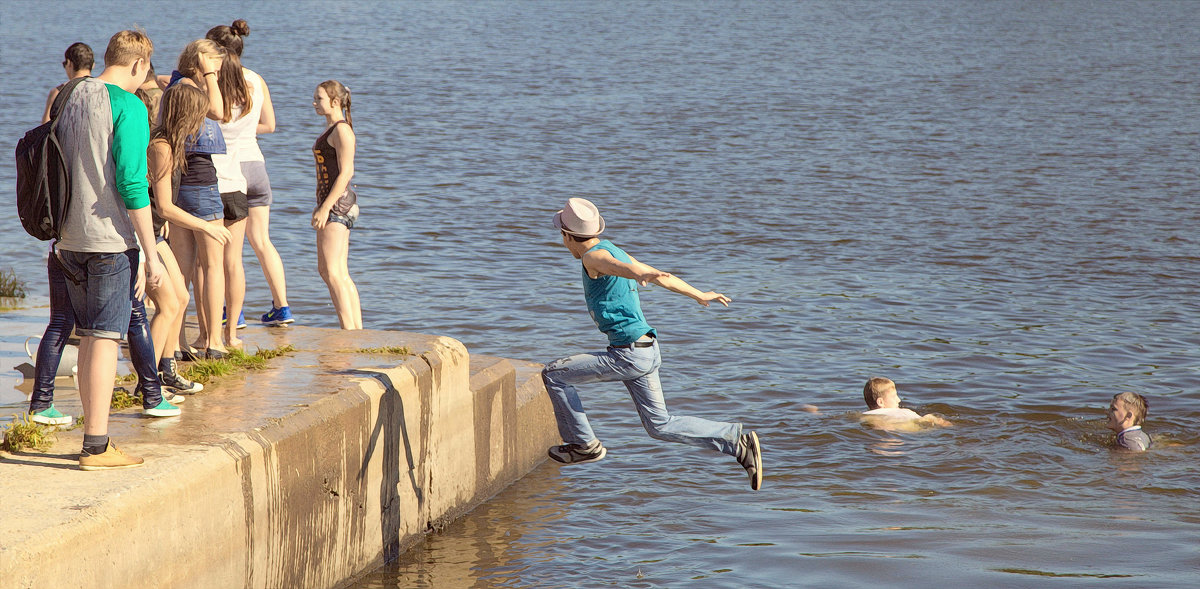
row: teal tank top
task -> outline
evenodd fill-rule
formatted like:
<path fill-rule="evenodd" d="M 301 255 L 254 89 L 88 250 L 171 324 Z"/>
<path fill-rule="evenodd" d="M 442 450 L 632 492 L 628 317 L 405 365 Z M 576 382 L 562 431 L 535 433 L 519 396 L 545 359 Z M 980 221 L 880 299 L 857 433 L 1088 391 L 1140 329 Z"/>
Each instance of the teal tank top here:
<path fill-rule="evenodd" d="M 649 326 L 644 317 L 640 305 L 637 281 L 627 278 L 605 275 L 592 280 L 585 266 L 582 271 L 585 298 L 590 315 L 600 331 L 607 335 L 610 345 L 627 345 L 647 334 L 655 335 L 654 329 Z M 599 249 L 607 251 L 618 261 L 628 263 L 632 260 L 625 252 L 607 240 L 603 240 L 588 251 Z"/>

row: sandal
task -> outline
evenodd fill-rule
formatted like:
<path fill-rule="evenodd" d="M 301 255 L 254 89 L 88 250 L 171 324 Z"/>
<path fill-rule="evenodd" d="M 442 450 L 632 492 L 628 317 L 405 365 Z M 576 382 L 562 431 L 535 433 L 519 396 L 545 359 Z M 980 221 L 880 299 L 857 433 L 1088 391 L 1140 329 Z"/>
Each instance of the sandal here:
<path fill-rule="evenodd" d="M 204 359 L 205 355 L 203 351 L 190 347 L 187 349 L 182 349 L 176 353 L 176 357 L 177 361 L 184 361 L 195 362 L 193 361 Z"/>

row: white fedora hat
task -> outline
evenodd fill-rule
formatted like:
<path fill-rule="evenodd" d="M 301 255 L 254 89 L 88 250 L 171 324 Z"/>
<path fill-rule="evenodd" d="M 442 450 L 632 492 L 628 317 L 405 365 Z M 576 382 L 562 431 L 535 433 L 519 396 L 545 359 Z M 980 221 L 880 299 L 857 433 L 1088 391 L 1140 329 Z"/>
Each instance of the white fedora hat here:
<path fill-rule="evenodd" d="M 588 200 L 580 198 L 570 198 L 563 210 L 558 211 L 554 216 L 553 220 L 555 226 L 564 232 L 579 237 L 595 237 L 604 231 L 605 223 L 596 206 Z"/>

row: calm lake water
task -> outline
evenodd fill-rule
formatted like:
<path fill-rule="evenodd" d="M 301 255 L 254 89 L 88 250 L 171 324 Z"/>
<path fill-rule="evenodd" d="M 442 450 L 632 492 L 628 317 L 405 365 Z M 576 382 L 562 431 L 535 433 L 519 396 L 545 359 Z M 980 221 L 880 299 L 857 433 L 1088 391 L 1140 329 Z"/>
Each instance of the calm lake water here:
<path fill-rule="evenodd" d="M 763 491 L 751 493 L 732 459 L 646 438 L 620 384 L 586 387 L 583 398 L 610 456 L 600 463 L 563 470 L 546 465 L 395 562 L 363 578 L 356 587 L 765 587 L 800 586 L 1195 587 L 1200 571 L 1200 434 L 1198 193 L 1200 9 L 1192 2 L 596 2 L 440 3 L 83 3 L 47 11 L 43 3 L 8 2 L 0 10 L 3 37 L 0 133 L 12 143 L 38 120 L 47 89 L 61 81 L 61 50 L 80 39 L 102 52 L 111 32 L 140 23 L 158 44 L 156 66 L 165 73 L 187 41 L 240 16 L 252 25 L 243 61 L 269 81 L 279 132 L 261 139 L 276 196 L 271 232 L 287 266 L 291 304 L 303 325 L 338 326 L 317 271 L 309 215 L 315 186 L 309 149 L 324 124 L 309 105 L 317 82 L 336 77 L 352 89 L 362 223 L 353 233 L 351 271 L 360 289 L 366 327 L 438 333 L 461 339 L 474 352 L 543 361 L 604 346 L 583 308 L 578 265 L 562 247 L 549 218 L 571 195 L 593 199 L 607 216 L 609 236 L 641 260 L 733 297 L 732 308 L 705 308 L 658 288 L 642 293 L 646 314 L 662 335 L 667 400 L 678 413 L 742 420 L 762 435 L 766 475 Z M 947 416 L 954 428 L 891 435 L 858 425 L 862 384 L 872 374 L 892 377 L 909 407 Z M 1103 410 L 1112 394 L 1128 389 L 1148 396 L 1154 449 L 1143 455 L 1112 453 Z M 0 236 L 0 268 L 12 268 L 44 297 L 44 245 L 26 236 L 11 214 Z M 271 300 L 247 246 L 248 318 L 267 310 Z M 13 185 L 12 165 L 0 168 L 0 184 Z M 4 408 L 22 405 L 10 389 Z"/>

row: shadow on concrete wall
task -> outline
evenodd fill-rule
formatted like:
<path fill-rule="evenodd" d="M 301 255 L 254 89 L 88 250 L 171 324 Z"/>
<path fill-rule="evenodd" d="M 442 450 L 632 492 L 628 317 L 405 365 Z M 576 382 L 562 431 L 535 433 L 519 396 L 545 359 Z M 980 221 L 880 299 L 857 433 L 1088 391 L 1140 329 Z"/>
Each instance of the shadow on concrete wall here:
<path fill-rule="evenodd" d="M 362 371 L 382 384 L 385 390 L 380 399 L 378 415 L 369 438 L 368 445 L 364 452 L 358 478 L 359 482 L 366 478 L 368 466 L 382 436 L 383 442 L 383 474 L 380 489 L 380 509 L 383 556 L 386 563 L 394 559 L 401 554 L 400 534 L 403 511 L 397 503 L 399 499 L 400 467 L 400 451 L 402 445 L 406 462 L 409 482 L 418 505 L 418 513 L 423 512 L 425 499 L 423 489 L 416 476 L 417 461 L 414 457 L 405 414 L 404 402 L 388 375 L 382 372 Z"/>

